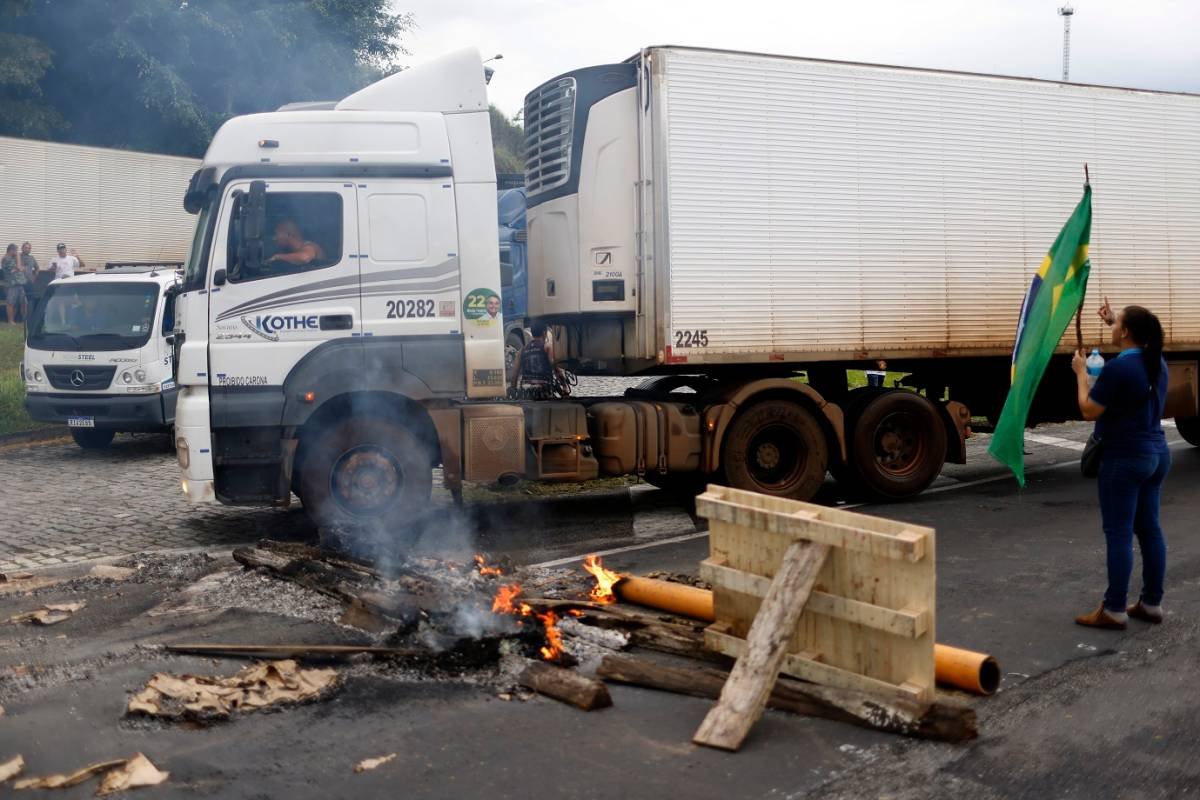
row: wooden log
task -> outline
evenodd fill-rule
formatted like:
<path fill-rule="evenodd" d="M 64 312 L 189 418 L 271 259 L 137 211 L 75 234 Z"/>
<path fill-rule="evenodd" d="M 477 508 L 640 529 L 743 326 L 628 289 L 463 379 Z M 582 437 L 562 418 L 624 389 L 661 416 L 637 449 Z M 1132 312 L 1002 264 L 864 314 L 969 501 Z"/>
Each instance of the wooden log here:
<path fill-rule="evenodd" d="M 849 723 L 862 727 L 919 738 L 954 743 L 972 740 L 978 737 L 977 719 L 974 710 L 965 706 L 939 701 L 925 709 L 918 705 L 901 701 L 885 701 L 863 693 L 826 687 L 779 678 L 767 701 L 769 708 Z M 689 664 L 686 668 L 671 666 L 637 656 L 605 655 L 595 674 L 604 680 L 706 698 L 718 698 L 728 677 L 728 671 Z"/>
<path fill-rule="evenodd" d="M 798 540 L 789 546 L 747 635 L 746 653 L 735 665 L 716 705 L 709 713 L 693 737 L 695 743 L 732 751 L 739 749 L 750 729 L 762 714 L 786 655 L 788 644 L 829 550 L 829 545 Z"/>
<path fill-rule="evenodd" d="M 518 680 L 519 684 L 539 693 L 586 711 L 612 706 L 611 697 L 606 686 L 602 681 L 586 677 L 576 672 L 544 662 L 528 661 Z"/>
<path fill-rule="evenodd" d="M 258 549 L 313 561 L 324 561 L 330 564 L 364 574 L 373 577 L 382 577 L 380 572 L 368 564 L 316 547 L 299 543 L 265 539 L 261 539 L 257 545 Z"/>

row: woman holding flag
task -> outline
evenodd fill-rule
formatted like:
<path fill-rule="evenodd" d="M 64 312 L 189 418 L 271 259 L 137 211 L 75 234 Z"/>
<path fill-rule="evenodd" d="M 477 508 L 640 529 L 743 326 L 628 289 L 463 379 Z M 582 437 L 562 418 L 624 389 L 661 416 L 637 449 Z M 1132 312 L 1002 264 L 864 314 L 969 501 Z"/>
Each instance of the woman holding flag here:
<path fill-rule="evenodd" d="M 1112 341 L 1122 352 L 1105 365 L 1094 386 L 1089 391 L 1084 352 L 1077 350 L 1071 365 L 1077 377 L 1077 400 L 1083 419 L 1096 422 L 1095 435 L 1102 448 L 1098 485 L 1103 528 L 1107 542 L 1108 587 L 1099 609 L 1075 619 L 1079 625 L 1124 630 L 1129 616 L 1157 625 L 1164 618 L 1161 606 L 1166 562 L 1166 545 L 1159 521 L 1160 491 L 1172 461 L 1160 422 L 1165 403 L 1168 381 L 1167 366 L 1162 355 L 1163 329 L 1156 315 L 1141 306 L 1128 306 L 1116 317 L 1106 299 L 1098 314 L 1112 329 Z M 1138 603 L 1126 608 L 1128 587 L 1133 565 L 1132 541 L 1136 534 L 1143 561 L 1142 589 Z"/>

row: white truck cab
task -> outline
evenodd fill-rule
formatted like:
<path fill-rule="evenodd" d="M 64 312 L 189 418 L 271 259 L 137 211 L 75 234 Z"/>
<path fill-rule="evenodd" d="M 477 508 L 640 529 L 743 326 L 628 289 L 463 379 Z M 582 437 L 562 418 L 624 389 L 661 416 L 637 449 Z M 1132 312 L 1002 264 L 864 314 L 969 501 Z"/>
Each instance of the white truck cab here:
<path fill-rule="evenodd" d="M 169 432 L 174 422 L 177 390 L 172 370 L 174 307 L 182 276 L 177 270 L 146 267 L 113 269 L 54 280 L 31 315 L 22 368 L 26 391 L 26 407 L 33 420 L 67 425 L 81 448 L 107 447 L 116 432 Z"/>

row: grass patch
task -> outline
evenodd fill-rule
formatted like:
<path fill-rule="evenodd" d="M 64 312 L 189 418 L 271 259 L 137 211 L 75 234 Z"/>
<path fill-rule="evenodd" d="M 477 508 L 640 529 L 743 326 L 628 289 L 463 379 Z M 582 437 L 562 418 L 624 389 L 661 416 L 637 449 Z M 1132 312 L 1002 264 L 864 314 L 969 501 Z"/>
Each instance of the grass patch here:
<path fill-rule="evenodd" d="M 0 328 L 0 435 L 28 430 L 44 426 L 29 417 L 24 407 L 25 390 L 18 366 L 23 358 L 24 340 L 24 327 L 3 325 Z"/>
<path fill-rule="evenodd" d="M 868 385 L 866 371 L 860 370 L 847 370 L 847 382 L 850 389 L 864 387 Z M 895 387 L 898 381 L 910 373 L 887 371 L 884 380 L 884 387 L 891 388 Z"/>

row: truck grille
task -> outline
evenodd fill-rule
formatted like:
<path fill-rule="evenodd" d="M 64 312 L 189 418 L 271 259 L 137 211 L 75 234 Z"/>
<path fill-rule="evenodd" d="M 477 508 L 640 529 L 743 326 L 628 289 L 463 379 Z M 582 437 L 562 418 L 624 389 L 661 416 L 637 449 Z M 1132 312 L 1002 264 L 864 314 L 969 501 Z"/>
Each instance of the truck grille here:
<path fill-rule="evenodd" d="M 106 389 L 111 385 L 116 369 L 115 365 L 103 366 L 85 366 L 59 365 L 55 366 L 47 365 L 45 369 L 47 377 L 52 386 L 57 389 L 71 391 L 92 391 Z"/>
<path fill-rule="evenodd" d="M 524 112 L 525 135 L 523 156 L 525 161 L 525 184 L 530 196 L 564 185 L 570 179 L 576 92 L 575 78 L 567 77 L 546 83 L 527 95 Z"/>

